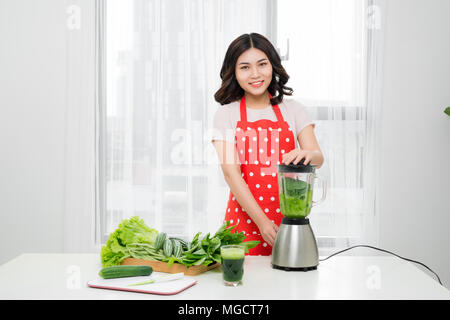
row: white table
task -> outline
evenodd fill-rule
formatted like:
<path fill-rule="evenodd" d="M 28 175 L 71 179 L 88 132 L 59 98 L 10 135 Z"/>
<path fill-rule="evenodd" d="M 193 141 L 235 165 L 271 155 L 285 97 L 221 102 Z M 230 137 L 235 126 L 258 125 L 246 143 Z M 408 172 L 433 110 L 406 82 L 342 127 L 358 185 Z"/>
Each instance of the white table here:
<path fill-rule="evenodd" d="M 413 264 L 395 257 L 385 256 L 336 256 L 320 263 L 316 271 L 302 272 L 288 272 L 272 269 L 270 265 L 270 257 L 246 257 L 243 285 L 235 288 L 222 285 L 221 270 L 218 268 L 195 277 L 199 283 L 176 295 L 165 296 L 90 288 L 86 286 L 87 281 L 97 278 L 101 267 L 99 254 L 23 254 L 0 266 L 0 299 L 145 299 L 230 300 L 249 299 L 253 300 L 266 299 L 276 300 L 283 299 L 444 299 L 450 299 L 450 294 L 448 290 Z"/>

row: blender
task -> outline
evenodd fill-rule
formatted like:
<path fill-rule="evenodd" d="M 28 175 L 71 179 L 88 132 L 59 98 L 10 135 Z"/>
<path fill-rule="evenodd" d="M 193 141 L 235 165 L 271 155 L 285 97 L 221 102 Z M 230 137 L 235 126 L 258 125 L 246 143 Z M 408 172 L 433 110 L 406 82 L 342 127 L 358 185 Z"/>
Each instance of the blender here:
<path fill-rule="evenodd" d="M 316 166 L 308 164 L 304 165 L 303 160 L 298 164 L 278 165 L 278 181 L 280 208 L 283 218 L 276 236 L 272 251 L 272 268 L 290 271 L 305 271 L 316 270 L 319 263 L 317 243 L 308 218 L 312 207 L 324 201 L 326 196 L 326 180 L 322 179 L 315 174 Z M 317 201 L 313 201 L 313 190 L 316 179 L 322 181 L 322 195 L 321 199 Z"/>

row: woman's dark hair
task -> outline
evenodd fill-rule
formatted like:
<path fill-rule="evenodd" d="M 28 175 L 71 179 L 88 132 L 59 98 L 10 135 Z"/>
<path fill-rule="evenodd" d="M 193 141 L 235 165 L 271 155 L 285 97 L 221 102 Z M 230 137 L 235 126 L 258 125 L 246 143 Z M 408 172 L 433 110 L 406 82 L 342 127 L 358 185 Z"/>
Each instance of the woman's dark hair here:
<path fill-rule="evenodd" d="M 272 105 L 278 105 L 283 99 L 283 95 L 292 95 L 293 89 L 285 86 L 289 77 L 281 63 L 281 58 L 269 40 L 265 37 L 257 33 L 250 34 L 244 34 L 235 39 L 229 46 L 224 59 L 220 74 L 222 81 L 221 87 L 214 95 L 215 100 L 222 105 L 230 103 L 241 99 L 245 92 L 238 83 L 235 74 L 235 68 L 237 60 L 242 53 L 251 48 L 256 48 L 264 52 L 267 56 L 272 66 L 273 72 L 271 81 L 268 90 L 272 97 L 270 101 Z"/>

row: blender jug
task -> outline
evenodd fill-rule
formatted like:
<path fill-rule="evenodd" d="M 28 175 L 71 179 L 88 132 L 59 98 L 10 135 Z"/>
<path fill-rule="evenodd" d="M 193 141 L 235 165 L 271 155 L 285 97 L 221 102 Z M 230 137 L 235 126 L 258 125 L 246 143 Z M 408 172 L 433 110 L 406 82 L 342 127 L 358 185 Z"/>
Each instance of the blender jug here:
<path fill-rule="evenodd" d="M 326 181 L 315 174 L 315 166 L 299 164 L 295 165 L 291 164 L 292 165 L 278 165 L 278 182 L 280 207 L 281 213 L 288 218 L 306 218 L 310 213 L 312 207 L 323 202 L 326 197 L 326 189 L 327 191 Z M 322 196 L 320 200 L 316 201 L 313 200 L 313 191 L 316 181 L 321 181 L 322 187 Z"/>

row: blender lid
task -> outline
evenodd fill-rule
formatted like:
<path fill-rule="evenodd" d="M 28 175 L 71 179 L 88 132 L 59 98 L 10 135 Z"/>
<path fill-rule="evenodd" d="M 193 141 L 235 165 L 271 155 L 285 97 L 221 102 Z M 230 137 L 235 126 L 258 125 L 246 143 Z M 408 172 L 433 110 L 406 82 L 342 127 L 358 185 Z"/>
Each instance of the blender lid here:
<path fill-rule="evenodd" d="M 292 164 L 286 165 L 282 164 L 278 165 L 278 172 L 282 172 L 301 173 L 314 173 L 315 171 L 316 165 L 309 165 L 311 164 L 305 165 L 303 163 L 304 159 L 303 159 L 296 165 Z"/>

